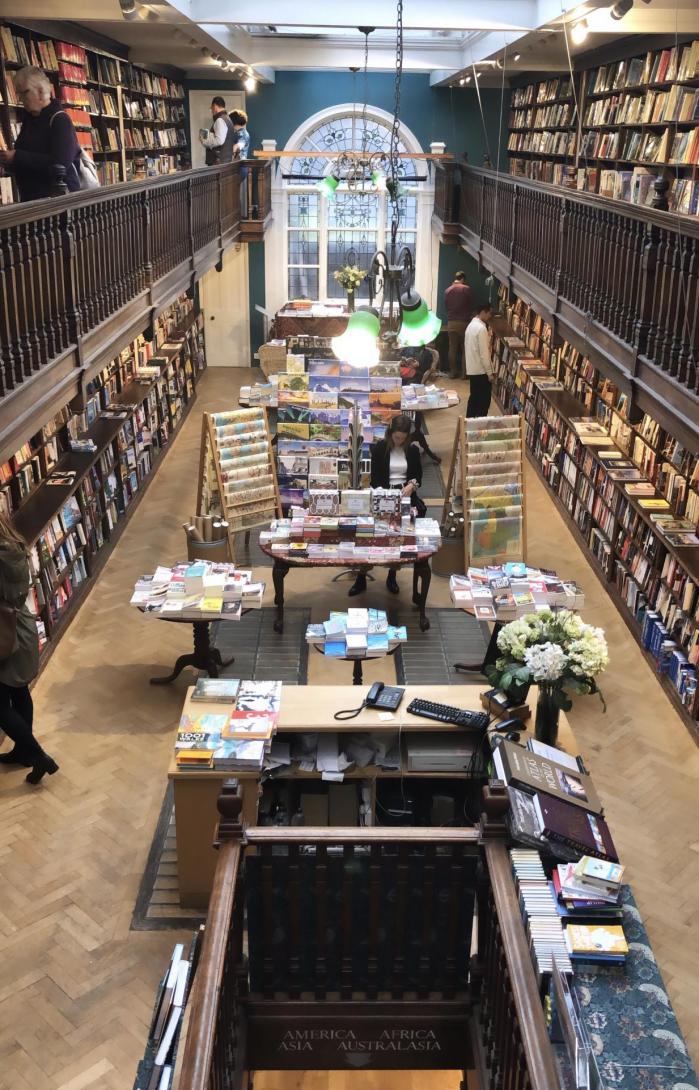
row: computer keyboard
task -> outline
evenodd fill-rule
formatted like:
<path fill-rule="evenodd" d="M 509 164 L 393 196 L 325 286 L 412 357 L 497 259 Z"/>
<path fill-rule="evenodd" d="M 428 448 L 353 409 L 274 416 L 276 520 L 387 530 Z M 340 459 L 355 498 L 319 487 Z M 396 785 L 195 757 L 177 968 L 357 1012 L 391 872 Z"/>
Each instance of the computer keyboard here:
<path fill-rule="evenodd" d="M 409 704 L 407 711 L 412 714 L 442 723 L 447 723 L 474 730 L 485 730 L 489 722 L 489 715 L 484 712 L 476 712 L 426 700 L 416 698 Z"/>

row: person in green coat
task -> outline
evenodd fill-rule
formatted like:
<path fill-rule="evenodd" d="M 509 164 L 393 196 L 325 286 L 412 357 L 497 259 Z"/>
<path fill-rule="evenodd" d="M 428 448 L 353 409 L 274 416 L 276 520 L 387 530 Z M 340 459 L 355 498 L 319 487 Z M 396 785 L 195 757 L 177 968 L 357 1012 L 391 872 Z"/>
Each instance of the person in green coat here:
<path fill-rule="evenodd" d="M 6 517 L 0 513 L 0 605 L 17 610 L 15 645 L 9 656 L 0 661 L 0 727 L 14 743 L 13 749 L 0 755 L 0 763 L 7 765 L 16 764 L 32 768 L 26 779 L 30 784 L 38 784 L 47 772 L 50 776 L 57 771 L 59 766 L 40 746 L 33 734 L 33 702 L 28 686 L 38 673 L 39 653 L 38 635 L 35 618 L 26 603 L 30 585 L 30 571 L 26 544 Z"/>

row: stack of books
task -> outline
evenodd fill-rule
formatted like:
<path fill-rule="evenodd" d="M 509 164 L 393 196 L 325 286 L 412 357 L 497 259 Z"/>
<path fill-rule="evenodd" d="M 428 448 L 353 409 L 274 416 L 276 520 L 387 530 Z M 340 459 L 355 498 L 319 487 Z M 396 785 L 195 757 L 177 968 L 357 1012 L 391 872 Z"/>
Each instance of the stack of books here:
<path fill-rule="evenodd" d="M 482 568 L 470 567 L 465 575 L 451 575 L 450 580 L 450 596 L 455 606 L 472 611 L 480 619 L 506 622 L 537 611 L 559 608 L 578 611 L 584 607 L 584 591 L 574 582 L 562 582 L 554 570 L 532 568 L 519 561 L 502 565 Z"/>
<path fill-rule="evenodd" d="M 432 554 L 441 547 L 441 533 L 438 521 L 430 518 L 414 518 L 406 511 L 399 490 L 350 490 L 350 496 L 334 491 L 313 496 L 312 509 L 293 507 L 289 518 L 274 520 L 269 529 L 260 533 L 260 543 L 268 545 L 273 553 L 289 559 L 335 560 L 339 562 L 388 563 L 417 559 L 418 554 Z M 366 502 L 371 505 L 369 514 L 343 514 L 343 510 L 352 504 L 355 510 Z M 310 513 L 324 508 L 326 513 Z"/>
<path fill-rule="evenodd" d="M 308 624 L 306 632 L 306 642 L 322 647 L 326 656 L 342 659 L 351 658 L 361 659 L 379 657 L 386 655 L 401 643 L 407 642 L 407 629 L 403 626 L 389 625 L 385 611 L 373 609 L 359 609 L 350 609 L 346 612 L 331 612 L 327 621 L 317 624 Z"/>
<path fill-rule="evenodd" d="M 514 878 L 519 898 L 520 907 L 528 938 L 532 958 L 539 980 L 552 973 L 554 962 L 562 973 L 572 974 L 572 966 L 561 922 L 557 912 L 554 899 L 551 895 L 540 856 L 537 851 L 517 849 L 511 849 L 510 854 Z"/>
<path fill-rule="evenodd" d="M 236 771 L 261 771 L 271 750 L 272 740 L 276 732 L 280 707 L 282 683 L 278 681 L 239 681 L 235 679 L 199 679 L 191 699 L 193 704 L 210 701 L 221 704 L 221 713 L 209 712 L 198 715 L 184 713 L 180 720 L 175 747 L 176 766 L 181 769 L 204 769 L 209 768 Z"/>
<path fill-rule="evenodd" d="M 510 805 L 508 824 L 514 838 L 565 861 L 576 861 L 585 854 L 618 863 L 618 857 L 609 828 L 602 814 L 602 807 L 589 775 L 582 771 L 580 760 L 552 747 L 537 745 L 538 752 L 503 739 L 493 752 L 493 765 L 496 776 L 507 786 Z"/>
<path fill-rule="evenodd" d="M 153 1056 L 153 1064 L 148 1081 L 140 1083 L 147 1090 L 168 1090 L 172 1080 L 177 1043 L 190 986 L 192 959 L 184 958 L 184 944 L 176 944 L 166 971 L 160 982 L 149 1033 L 148 1044 Z"/>
<path fill-rule="evenodd" d="M 153 574 L 141 576 L 136 583 L 130 603 L 144 612 L 152 613 L 163 619 L 178 619 L 192 621 L 239 620 L 244 609 L 261 608 L 265 587 L 264 582 L 253 582 L 251 571 L 238 569 L 232 564 L 197 561 L 193 563 L 180 563 L 170 567 L 159 566 Z"/>

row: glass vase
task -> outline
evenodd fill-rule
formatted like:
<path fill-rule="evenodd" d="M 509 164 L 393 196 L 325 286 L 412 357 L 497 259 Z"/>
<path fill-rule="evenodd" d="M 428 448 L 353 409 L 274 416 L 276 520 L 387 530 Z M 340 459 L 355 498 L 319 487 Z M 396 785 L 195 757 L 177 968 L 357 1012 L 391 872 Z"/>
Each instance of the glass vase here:
<path fill-rule="evenodd" d="M 348 313 L 353 313 L 355 310 L 355 294 L 353 290 L 347 290 L 347 305 Z"/>
<path fill-rule="evenodd" d="M 535 738 L 544 744 L 552 746 L 556 745 L 558 732 L 560 709 L 554 701 L 554 686 L 544 683 L 539 685 L 535 721 Z"/>

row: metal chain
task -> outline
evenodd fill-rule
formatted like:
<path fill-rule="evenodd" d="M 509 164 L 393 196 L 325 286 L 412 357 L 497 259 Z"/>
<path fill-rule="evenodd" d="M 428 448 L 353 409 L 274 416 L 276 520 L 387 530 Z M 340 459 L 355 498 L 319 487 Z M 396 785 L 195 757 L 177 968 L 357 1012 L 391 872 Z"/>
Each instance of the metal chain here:
<path fill-rule="evenodd" d="M 369 44 L 369 29 L 365 30 L 364 63 L 364 78 L 363 82 L 364 86 L 363 106 L 362 115 L 362 152 L 363 160 L 366 154 L 367 142 L 367 111 L 368 89 L 368 66 Z M 362 160 L 362 168 L 364 171 L 364 163 Z"/>
<path fill-rule="evenodd" d="M 400 134 L 400 103 L 403 62 L 403 0 L 397 0 L 396 19 L 396 43 L 394 97 L 394 112 L 390 142 L 389 162 L 391 183 L 390 199 L 392 208 L 391 229 L 391 251 L 390 258 L 391 262 L 395 261 L 396 255 L 397 234 L 400 220 L 400 214 L 398 194 L 398 177 Z"/>

